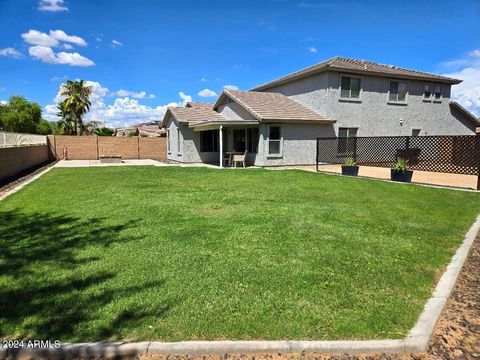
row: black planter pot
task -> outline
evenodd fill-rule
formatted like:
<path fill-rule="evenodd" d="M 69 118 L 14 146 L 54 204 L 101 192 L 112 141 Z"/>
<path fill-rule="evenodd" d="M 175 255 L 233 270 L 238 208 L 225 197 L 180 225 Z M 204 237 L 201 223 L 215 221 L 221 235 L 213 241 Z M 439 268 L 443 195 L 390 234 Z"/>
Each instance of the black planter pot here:
<path fill-rule="evenodd" d="M 392 181 L 403 182 L 411 182 L 412 177 L 413 173 L 413 170 L 397 171 L 393 169 L 391 169 L 391 179 Z"/>
<path fill-rule="evenodd" d="M 352 166 L 342 165 L 342 175 L 353 176 L 358 176 L 359 166 Z"/>

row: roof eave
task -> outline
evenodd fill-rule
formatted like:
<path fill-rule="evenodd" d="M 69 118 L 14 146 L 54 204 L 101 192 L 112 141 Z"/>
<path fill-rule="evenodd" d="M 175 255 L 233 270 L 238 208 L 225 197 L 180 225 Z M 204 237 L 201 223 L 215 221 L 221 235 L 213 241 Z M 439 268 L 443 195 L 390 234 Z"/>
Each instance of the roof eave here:
<path fill-rule="evenodd" d="M 299 124 L 297 123 L 308 124 L 312 124 L 310 123 L 325 125 L 331 125 L 337 122 L 335 121 L 337 120 L 327 119 L 319 119 L 315 120 L 311 119 L 262 119 L 262 122 L 267 123 L 292 123 Z"/>
<path fill-rule="evenodd" d="M 287 83 L 298 80 L 327 71 L 341 72 L 357 74 L 373 75 L 377 76 L 395 78 L 409 79 L 423 81 L 428 81 L 446 83 L 454 85 L 460 84 L 463 80 L 451 78 L 436 78 L 425 76 L 415 76 L 392 74 L 367 70 L 363 71 L 359 69 L 353 69 L 335 66 L 330 64 L 326 64 L 320 68 L 312 69 L 312 70 L 296 76 L 287 75 L 288 78 L 281 78 L 265 84 L 253 88 L 249 91 L 259 91 L 267 89 Z"/>

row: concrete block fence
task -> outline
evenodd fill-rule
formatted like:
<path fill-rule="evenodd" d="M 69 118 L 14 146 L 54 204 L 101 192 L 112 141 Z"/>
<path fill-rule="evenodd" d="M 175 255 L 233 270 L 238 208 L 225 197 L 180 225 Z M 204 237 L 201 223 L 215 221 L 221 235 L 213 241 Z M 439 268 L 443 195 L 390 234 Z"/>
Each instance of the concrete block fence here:
<path fill-rule="evenodd" d="M 150 159 L 162 161 L 166 160 L 166 137 L 149 138 L 145 137 L 110 137 L 88 136 L 64 136 L 48 135 L 48 142 L 50 158 L 58 160 L 64 159 L 64 149 L 66 149 L 67 160 L 94 160 L 99 159 L 99 156 L 119 155 L 124 159 Z"/>

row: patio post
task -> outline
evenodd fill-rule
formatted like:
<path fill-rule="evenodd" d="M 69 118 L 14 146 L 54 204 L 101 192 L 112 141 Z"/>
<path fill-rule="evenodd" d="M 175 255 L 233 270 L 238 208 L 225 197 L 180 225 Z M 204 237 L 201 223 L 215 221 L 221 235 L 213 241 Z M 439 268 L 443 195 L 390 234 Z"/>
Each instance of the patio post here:
<path fill-rule="evenodd" d="M 224 157 L 223 150 L 223 125 L 220 125 L 219 130 L 219 142 L 220 160 L 220 167 L 224 168 L 223 167 L 223 162 L 224 164 L 223 155 Z"/>

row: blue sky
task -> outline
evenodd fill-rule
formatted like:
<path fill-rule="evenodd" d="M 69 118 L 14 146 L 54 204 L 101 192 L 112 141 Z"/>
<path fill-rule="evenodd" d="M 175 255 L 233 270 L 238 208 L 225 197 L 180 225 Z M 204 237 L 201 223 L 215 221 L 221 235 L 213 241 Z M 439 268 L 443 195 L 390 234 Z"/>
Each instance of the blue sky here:
<path fill-rule="evenodd" d="M 455 97 L 471 110 L 480 114 L 480 0 L 397 1 L 271 0 L 217 1 L 101 0 L 0 0 L 0 100 L 6 101 L 12 94 L 20 94 L 44 107 L 44 116 L 53 120 L 59 87 L 66 79 L 87 79 L 94 89 L 94 107 L 88 119 L 105 120 L 111 125 L 119 125 L 161 118 L 167 104 L 181 104 L 188 100 L 213 102 L 224 86 L 247 89 L 336 55 L 370 60 L 415 69 L 453 75 L 466 80 L 455 92 Z"/>

